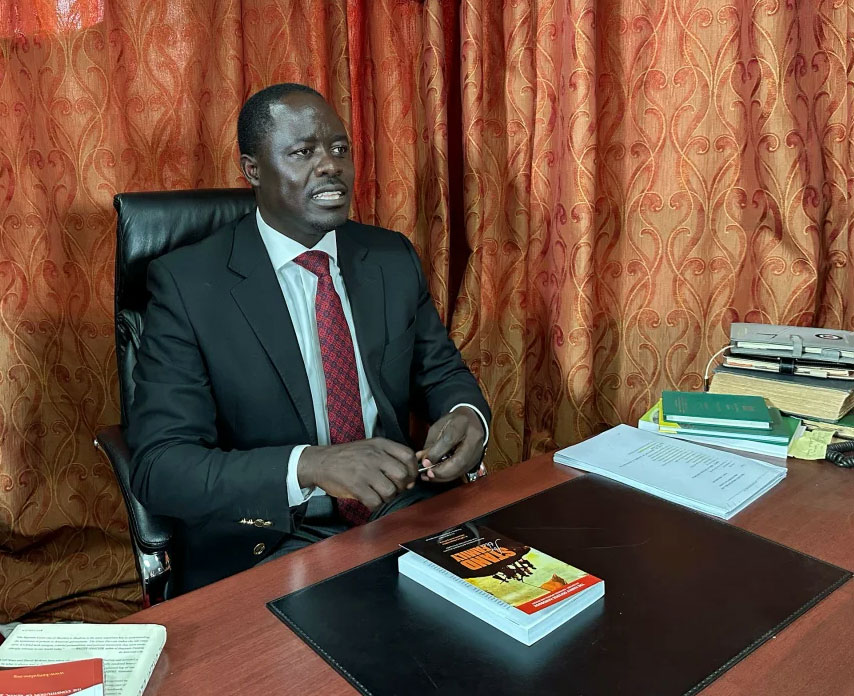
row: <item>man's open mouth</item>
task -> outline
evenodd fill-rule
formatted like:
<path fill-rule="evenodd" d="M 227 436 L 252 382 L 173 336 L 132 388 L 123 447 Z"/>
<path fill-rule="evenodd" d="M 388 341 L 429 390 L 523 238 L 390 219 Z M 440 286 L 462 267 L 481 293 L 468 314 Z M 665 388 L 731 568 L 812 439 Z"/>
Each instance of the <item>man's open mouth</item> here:
<path fill-rule="evenodd" d="M 329 191 L 319 192 L 312 195 L 312 200 L 323 201 L 336 201 L 342 199 L 345 195 L 344 191 L 337 190 L 335 191 Z"/>

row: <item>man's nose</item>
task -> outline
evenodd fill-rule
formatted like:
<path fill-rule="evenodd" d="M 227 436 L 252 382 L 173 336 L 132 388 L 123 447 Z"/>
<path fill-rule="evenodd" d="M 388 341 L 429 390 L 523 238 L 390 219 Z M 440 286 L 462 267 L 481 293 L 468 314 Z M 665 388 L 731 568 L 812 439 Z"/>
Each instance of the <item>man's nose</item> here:
<path fill-rule="evenodd" d="M 342 170 L 342 165 L 340 159 L 334 156 L 331 151 L 325 149 L 320 152 L 320 156 L 315 168 L 317 176 L 327 176 L 340 174 Z"/>

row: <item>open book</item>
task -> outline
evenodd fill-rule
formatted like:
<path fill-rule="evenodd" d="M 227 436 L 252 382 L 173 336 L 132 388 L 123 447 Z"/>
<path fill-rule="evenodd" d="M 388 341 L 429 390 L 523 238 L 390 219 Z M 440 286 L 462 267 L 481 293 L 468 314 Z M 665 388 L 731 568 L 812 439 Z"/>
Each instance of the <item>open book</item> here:
<path fill-rule="evenodd" d="M 103 659 L 104 696 L 140 696 L 145 688 L 166 640 L 166 627 L 154 624 L 70 624 L 23 624 L 16 627 L 0 647 L 0 667 L 36 666 L 98 658 Z"/>

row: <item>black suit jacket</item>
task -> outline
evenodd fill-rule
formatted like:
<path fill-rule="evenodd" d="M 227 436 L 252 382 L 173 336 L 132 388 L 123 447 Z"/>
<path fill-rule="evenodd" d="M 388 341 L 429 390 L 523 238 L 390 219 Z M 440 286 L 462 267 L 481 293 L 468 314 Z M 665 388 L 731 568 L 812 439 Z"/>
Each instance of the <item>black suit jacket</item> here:
<path fill-rule="evenodd" d="M 150 296 L 134 379 L 136 386 L 127 435 L 132 454 L 132 483 L 136 496 L 153 513 L 177 519 L 174 557 L 179 591 L 191 589 L 253 566 L 298 526 L 303 508 L 288 508 L 286 484 L 287 462 L 294 445 L 317 443 L 311 396 L 294 329 L 273 268 L 257 228 L 253 213 L 193 245 L 176 250 L 150 263 L 148 277 Z M 410 410 L 432 423 L 461 401 L 476 405 L 488 419 L 489 411 L 482 394 L 437 315 L 416 253 L 406 238 L 397 232 L 348 221 L 337 233 L 338 262 L 351 304 L 355 329 L 367 378 L 376 402 L 383 436 L 408 444 Z M 267 552 L 256 553 L 262 543 Z"/>

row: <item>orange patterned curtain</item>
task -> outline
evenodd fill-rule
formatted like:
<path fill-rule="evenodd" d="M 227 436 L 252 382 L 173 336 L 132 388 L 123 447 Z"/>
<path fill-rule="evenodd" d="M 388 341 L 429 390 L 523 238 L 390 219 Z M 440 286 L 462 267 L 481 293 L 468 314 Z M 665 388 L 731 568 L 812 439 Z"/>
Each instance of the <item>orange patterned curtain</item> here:
<path fill-rule="evenodd" d="M 93 25 L 103 20 L 104 10 L 104 0 L 6 0 L 0 7 L 0 36 L 8 38 L 17 36 L 19 38 L 76 31 Z"/>
<path fill-rule="evenodd" d="M 709 357 L 727 342 L 730 322 L 742 321 L 854 328 L 854 242 L 852 236 L 852 16 L 854 1 L 712 3 L 706 0 L 464 0 L 462 14 L 463 105 L 467 236 L 475 250 L 454 315 L 455 335 L 480 377 L 494 410 L 490 463 L 500 467 L 581 439 L 611 424 L 635 421 L 665 388 L 698 389 Z"/>
<path fill-rule="evenodd" d="M 419 247 L 441 308 L 447 313 L 448 235 L 446 110 L 446 2 L 407 0 L 93 0 L 0 0 L 0 342 L 0 602 L 0 623 L 19 618 L 108 620 L 138 608 L 140 595 L 128 541 L 125 511 L 111 471 L 91 446 L 95 430 L 118 420 L 113 324 L 114 193 L 126 191 L 243 185 L 237 164 L 235 125 L 240 105 L 249 94 L 273 82 L 300 81 L 322 90 L 349 123 L 357 146 L 359 185 L 355 206 L 356 216 L 404 231 Z"/>

